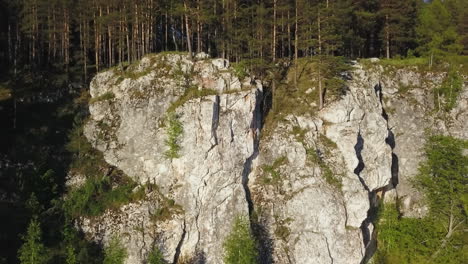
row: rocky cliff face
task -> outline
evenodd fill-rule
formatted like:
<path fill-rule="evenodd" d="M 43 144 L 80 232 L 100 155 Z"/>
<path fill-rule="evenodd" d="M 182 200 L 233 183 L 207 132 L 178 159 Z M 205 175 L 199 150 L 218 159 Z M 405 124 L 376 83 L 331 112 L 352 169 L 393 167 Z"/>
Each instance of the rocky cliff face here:
<path fill-rule="evenodd" d="M 185 55 L 151 55 L 127 69 L 114 69 L 98 74 L 91 85 L 90 119 L 85 128 L 86 137 L 103 153 L 106 160 L 140 183 L 153 186 L 144 199 L 92 219 L 80 219 L 78 225 L 94 240 L 106 244 L 112 236 L 119 236 L 129 252 L 127 263 L 143 263 L 152 247 L 158 247 L 170 263 L 189 258 L 200 263 L 222 263 L 223 256 L 222 243 L 230 230 L 233 219 L 239 215 L 249 215 L 262 248 L 263 263 L 360 263 L 367 260 L 375 248 L 372 217 L 378 201 L 387 193 L 386 199 L 403 198 L 407 216 L 417 216 L 424 213 L 424 207 L 419 201 L 420 197 L 407 182 L 416 172 L 424 140 L 424 130 L 436 124 L 442 132 L 468 138 L 467 116 L 468 94 L 466 86 L 456 108 L 449 114 L 451 122 L 440 122 L 437 114 L 431 115 L 431 86 L 439 85 L 443 78 L 442 74 L 427 75 L 410 70 L 394 70 L 395 78 L 378 65 L 367 68 L 356 64 L 347 83 L 349 90 L 341 100 L 331 103 L 316 115 L 289 116 L 267 134 L 262 135 L 264 92 L 260 81 L 250 79 L 240 80 L 226 60 L 201 58 L 191 62 Z M 183 132 L 174 134 L 171 120 L 183 128 Z M 406 84 L 415 87 L 401 94 L 401 86 Z"/>

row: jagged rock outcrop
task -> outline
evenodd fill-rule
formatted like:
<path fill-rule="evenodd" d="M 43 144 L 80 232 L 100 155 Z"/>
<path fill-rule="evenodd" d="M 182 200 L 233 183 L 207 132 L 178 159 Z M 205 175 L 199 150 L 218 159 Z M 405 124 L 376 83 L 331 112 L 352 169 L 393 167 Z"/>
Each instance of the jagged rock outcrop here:
<path fill-rule="evenodd" d="M 421 160 L 426 128 L 436 127 L 440 132 L 468 138 L 467 122 L 468 92 L 465 86 L 456 107 L 441 121 L 440 114 L 433 113 L 431 90 L 442 82 L 445 74 L 423 73 L 409 69 L 390 72 L 375 63 L 372 67 L 355 64 L 347 83 L 348 91 L 341 99 L 331 103 L 315 115 L 289 115 L 267 131 L 262 131 L 264 92 L 260 81 L 250 79 L 240 80 L 224 59 L 211 60 L 204 55 L 197 55 L 194 62 L 181 53 L 146 56 L 142 61 L 125 69 L 118 68 L 98 74 L 91 85 L 90 119 L 85 128 L 86 137 L 104 154 L 104 159 L 141 184 L 152 186 L 143 200 L 126 205 L 116 211 L 107 211 L 104 215 L 91 219 L 82 218 L 77 224 L 93 239 L 105 244 L 114 236 L 119 236 L 129 251 L 128 263 L 143 263 L 152 248 L 159 247 L 167 261 L 175 263 L 182 257 L 196 257 L 204 263 L 222 263 L 223 255 L 222 244 L 230 230 L 233 219 L 238 215 L 249 215 L 257 238 L 261 244 L 262 263 L 366 263 L 375 249 L 375 235 L 372 222 L 379 199 L 397 199 L 403 200 L 403 213 L 407 216 L 422 216 L 425 210 L 418 193 L 409 184 Z M 184 131 L 171 141 L 173 130 L 169 118 L 174 118 Z"/>
<path fill-rule="evenodd" d="M 379 75 L 383 89 L 383 101 L 389 117 L 389 126 L 393 133 L 395 142 L 394 152 L 398 160 L 397 164 L 398 178 L 396 189 L 386 195 L 388 200 L 398 199 L 401 205 L 400 210 L 403 215 L 409 217 L 421 217 L 425 215 L 428 209 L 422 200 L 422 195 L 412 187 L 411 180 L 417 174 L 419 164 L 424 158 L 424 145 L 429 133 L 436 133 L 448 135 L 468 140 L 468 90 L 465 76 L 462 91 L 458 97 L 456 106 L 449 112 L 437 111 L 434 104 L 434 89 L 440 87 L 448 73 L 422 71 L 417 68 L 407 68 L 403 69 L 387 68 L 375 65 L 366 70 L 374 72 Z"/>
<path fill-rule="evenodd" d="M 111 234 L 122 236 L 123 243 L 130 249 L 128 263 L 142 263 L 153 245 L 161 249 L 169 262 L 176 261 L 179 256 L 201 256 L 209 263 L 222 263 L 222 242 L 229 231 L 235 215 L 248 215 L 248 207 L 243 186 L 244 163 L 254 152 L 254 143 L 259 132 L 262 88 L 260 83 L 246 80 L 243 85 L 228 67 L 228 62 L 222 59 L 190 61 L 187 55 L 172 55 L 148 56 L 138 64 L 122 73 L 116 69 L 98 74 L 91 84 L 91 94 L 95 100 L 90 106 L 91 120 L 86 124 L 85 134 L 96 147 L 103 152 L 107 162 L 117 167 L 141 184 L 149 183 L 156 184 L 159 192 L 183 210 L 166 219 L 149 225 L 150 219 L 155 219 L 154 213 L 158 204 L 142 203 L 129 205 L 116 212 L 110 212 L 96 221 L 83 221 L 83 230 L 98 240 L 107 241 Z M 184 130 L 176 143 L 181 148 L 176 158 L 168 158 L 166 153 L 169 149 L 167 133 L 171 128 L 166 120 L 170 106 Z M 149 234 L 146 240 L 141 238 L 141 232 L 132 232 L 141 221 L 145 221 L 140 229 Z M 189 97 L 191 93 L 206 93 L 213 95 Z M 111 99 L 104 100 L 108 94 Z M 135 242 L 140 249 L 136 251 Z"/>
<path fill-rule="evenodd" d="M 367 247 L 371 245 L 372 225 L 368 219 L 368 214 L 374 205 L 372 199 L 378 191 L 391 184 L 392 148 L 387 142 L 390 133 L 386 118 L 382 115 L 383 111 L 378 75 L 370 74 L 357 65 L 348 84 L 349 90 L 342 99 L 329 105 L 319 113 L 318 117 L 291 117 L 275 129 L 272 136 L 262 142 L 259 157 L 259 170 L 252 178 L 256 179 L 253 185 L 258 203 L 265 215 L 265 221 L 272 231 L 271 236 L 275 237 L 274 256 L 278 263 L 359 263 L 365 258 Z M 274 164 L 275 160 L 282 157 L 286 158 L 282 165 L 274 169 L 285 178 L 274 186 L 264 184 L 265 172 L 265 165 Z M 300 136 L 294 133 L 300 131 Z"/>

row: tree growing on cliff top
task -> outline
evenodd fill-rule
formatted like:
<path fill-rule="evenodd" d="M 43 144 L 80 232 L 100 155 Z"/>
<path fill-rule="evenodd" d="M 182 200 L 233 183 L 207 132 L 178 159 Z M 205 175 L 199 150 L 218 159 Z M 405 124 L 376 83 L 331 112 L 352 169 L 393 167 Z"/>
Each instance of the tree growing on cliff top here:
<path fill-rule="evenodd" d="M 225 253 L 224 260 L 225 264 L 252 264 L 257 263 L 258 253 L 256 242 L 252 234 L 250 227 L 249 221 L 245 217 L 239 216 L 235 220 L 231 231 L 223 245 Z"/>

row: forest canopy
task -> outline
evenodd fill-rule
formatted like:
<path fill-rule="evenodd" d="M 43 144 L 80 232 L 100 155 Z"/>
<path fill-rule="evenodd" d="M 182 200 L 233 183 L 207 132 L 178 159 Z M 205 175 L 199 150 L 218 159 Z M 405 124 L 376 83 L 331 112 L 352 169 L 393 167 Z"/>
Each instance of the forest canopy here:
<path fill-rule="evenodd" d="M 246 60 L 256 65 L 267 64 L 281 58 L 292 58 L 321 55 L 330 55 L 350 57 L 387 57 L 426 56 L 435 57 L 450 54 L 468 54 L 468 2 L 463 0 L 435 0 L 430 2 L 419 0 L 261 0 L 254 1 L 236 0 L 20 0 L 1 0 L 1 50 L 0 57 L 4 69 L 17 69 L 24 65 L 32 67 L 52 67 L 79 72 L 86 81 L 91 73 L 116 64 L 137 60 L 148 53 L 172 50 L 177 51 L 206 52 L 213 56 L 226 58 L 232 61 Z"/>

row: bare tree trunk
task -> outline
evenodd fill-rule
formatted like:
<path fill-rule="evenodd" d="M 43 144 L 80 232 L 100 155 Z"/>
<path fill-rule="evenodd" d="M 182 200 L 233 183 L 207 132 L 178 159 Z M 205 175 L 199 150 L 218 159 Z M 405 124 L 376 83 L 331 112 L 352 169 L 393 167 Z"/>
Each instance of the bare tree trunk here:
<path fill-rule="evenodd" d="M 276 59 L 276 22 L 277 24 L 276 20 L 277 2 L 277 0 L 274 0 L 273 3 L 274 3 L 273 12 L 273 33 L 272 50 L 272 59 L 274 63 Z"/>
<path fill-rule="evenodd" d="M 447 233 L 443 239 L 438 249 L 431 255 L 431 259 L 435 259 L 442 249 L 444 249 L 452 236 L 454 232 L 465 220 L 466 219 L 462 219 L 460 222 L 456 223 L 454 222 L 456 221 L 455 217 L 453 213 L 453 209 L 454 205 L 452 200 L 451 205 L 450 212 L 449 221 L 447 229 Z"/>
<path fill-rule="evenodd" d="M 298 64 L 298 0 L 296 0 L 295 3 L 295 45 L 294 57 L 295 71 L 294 80 L 295 88 L 297 91 L 298 87 Z"/>
<path fill-rule="evenodd" d="M 318 34 L 318 42 L 319 58 L 318 77 L 319 97 L 319 109 L 322 109 L 324 104 L 323 92 L 322 85 L 321 73 L 322 63 L 322 48 L 321 29 L 321 18 L 320 9 L 319 9 L 317 18 Z"/>
<path fill-rule="evenodd" d="M 386 23 L 386 58 L 389 59 L 390 59 L 390 39 L 389 26 L 389 22 L 388 13 L 385 17 Z"/>
<path fill-rule="evenodd" d="M 184 1 L 185 20 L 186 31 L 187 35 L 187 44 L 189 55 L 189 59 L 192 60 L 192 53 L 191 38 L 189 22 L 188 18 L 188 14 L 186 1 Z"/>

